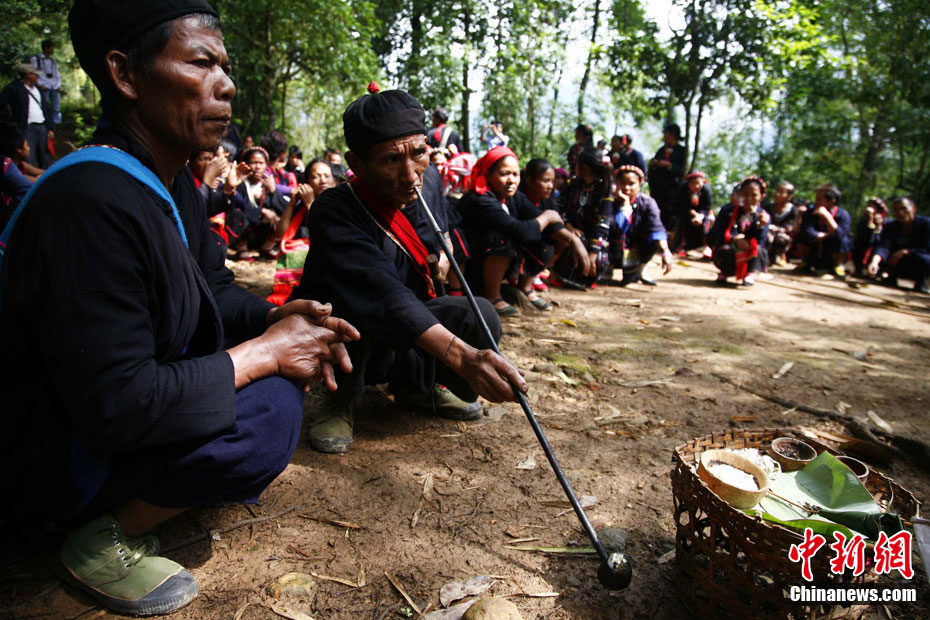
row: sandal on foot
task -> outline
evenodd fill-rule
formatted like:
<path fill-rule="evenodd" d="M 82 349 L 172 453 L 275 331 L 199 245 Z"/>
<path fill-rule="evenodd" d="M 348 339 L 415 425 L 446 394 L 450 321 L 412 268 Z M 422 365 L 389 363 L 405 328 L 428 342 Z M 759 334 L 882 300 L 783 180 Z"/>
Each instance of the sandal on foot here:
<path fill-rule="evenodd" d="M 531 301 L 532 305 L 538 310 L 543 312 L 552 310 L 551 304 L 546 300 L 540 297 L 536 299 Z"/>
<path fill-rule="evenodd" d="M 495 305 L 501 302 L 506 302 L 501 296 L 491 302 L 495 307 L 495 309 L 499 316 L 503 318 L 520 316 L 520 311 L 516 308 L 509 304 L 499 308 Z"/>
<path fill-rule="evenodd" d="M 540 311 L 547 311 L 552 309 L 552 308 L 548 301 L 538 296 L 535 290 L 531 289 L 528 291 L 523 291 L 527 298 L 536 309 Z"/>

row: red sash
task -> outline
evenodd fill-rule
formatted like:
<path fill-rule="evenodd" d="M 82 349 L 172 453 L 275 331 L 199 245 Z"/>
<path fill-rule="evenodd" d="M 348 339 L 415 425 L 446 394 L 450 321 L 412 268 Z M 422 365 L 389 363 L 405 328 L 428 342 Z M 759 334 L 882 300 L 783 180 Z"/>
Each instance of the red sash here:
<path fill-rule="evenodd" d="M 366 185 L 360 176 L 356 175 L 349 181 L 364 205 L 380 217 L 387 225 L 389 233 L 413 261 L 417 271 L 427 284 L 427 288 L 430 298 L 436 298 L 436 293 L 427 262 L 428 251 L 408 219 L 400 210 L 387 204 Z"/>
<path fill-rule="evenodd" d="M 752 237 L 748 242 L 750 247 L 748 251 L 742 252 L 736 252 L 735 256 L 736 270 L 735 277 L 739 279 L 745 278 L 748 272 L 748 261 L 758 255 L 758 240 Z M 741 211 L 740 207 L 735 207 L 732 214 L 727 228 L 724 234 L 725 241 L 729 243 L 732 235 L 732 231 Z"/>

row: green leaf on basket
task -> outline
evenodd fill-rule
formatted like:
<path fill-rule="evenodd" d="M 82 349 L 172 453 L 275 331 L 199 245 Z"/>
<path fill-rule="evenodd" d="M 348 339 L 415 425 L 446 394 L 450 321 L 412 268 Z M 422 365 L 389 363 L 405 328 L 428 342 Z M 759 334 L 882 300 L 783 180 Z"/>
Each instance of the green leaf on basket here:
<path fill-rule="evenodd" d="M 760 508 L 767 514 L 763 517 L 790 527 L 813 527 L 803 522 L 832 522 L 874 540 L 883 526 L 889 534 L 899 530 L 900 520 L 896 515 L 884 515 L 869 492 L 849 469 L 827 452 L 823 453 L 799 471 L 779 474 L 770 484 L 772 492 L 797 504 L 817 506 L 820 510 L 818 514 L 811 514 L 769 495 L 760 502 Z M 849 534 L 838 528 L 831 531 L 840 531 Z"/>
<path fill-rule="evenodd" d="M 869 514 L 879 514 L 881 510 L 874 500 L 871 494 L 863 485 L 849 468 L 827 452 L 823 452 L 813 461 L 796 473 L 795 480 L 814 499 L 817 505 L 830 509 L 848 511 L 857 511 Z"/>

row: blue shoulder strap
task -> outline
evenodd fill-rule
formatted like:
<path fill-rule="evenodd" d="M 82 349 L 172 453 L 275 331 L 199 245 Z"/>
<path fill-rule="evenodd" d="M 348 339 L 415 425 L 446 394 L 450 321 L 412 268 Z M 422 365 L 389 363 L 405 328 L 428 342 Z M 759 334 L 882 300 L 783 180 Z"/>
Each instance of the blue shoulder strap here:
<path fill-rule="evenodd" d="M 14 211 L 0 235 L 0 273 L 2 273 L 2 263 L 15 223 L 32 197 L 47 180 L 56 173 L 78 164 L 92 162 L 109 164 L 122 170 L 153 191 L 163 200 L 171 206 L 173 216 L 180 235 L 185 246 L 189 245 L 183 225 L 175 203 L 164 185 L 153 172 L 134 157 L 116 148 L 105 146 L 91 146 L 76 151 L 62 158 L 41 175 Z M 0 287 L 0 312 L 2 312 L 2 287 Z"/>

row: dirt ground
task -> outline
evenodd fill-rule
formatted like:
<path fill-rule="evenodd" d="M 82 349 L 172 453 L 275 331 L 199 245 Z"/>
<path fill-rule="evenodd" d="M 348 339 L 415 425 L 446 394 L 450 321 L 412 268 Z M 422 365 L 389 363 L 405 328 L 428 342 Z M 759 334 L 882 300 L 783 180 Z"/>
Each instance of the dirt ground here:
<path fill-rule="evenodd" d="M 507 549 L 516 544 L 558 547 L 586 543 L 575 515 L 549 503 L 565 498 L 518 405 L 486 406 L 483 420 L 465 425 L 396 408 L 383 391 L 371 388 L 356 409 L 356 444 L 346 456 L 322 455 L 301 444 L 287 470 L 264 493 L 258 505 L 194 510 L 163 526 L 158 533 L 170 556 L 191 569 L 202 589 L 197 599 L 173 619 L 278 619 L 264 586 L 290 571 L 315 575 L 308 596 L 285 595 L 280 605 L 320 620 L 416 618 L 400 589 L 421 609 L 437 609 L 441 585 L 480 574 L 493 577 L 492 593 L 512 597 L 525 619 L 688 618 L 674 585 L 672 493 L 668 475 L 673 448 L 690 439 L 728 428 L 801 427 L 845 435 L 843 426 L 763 400 L 713 376 L 720 373 L 754 388 L 814 407 L 862 416 L 872 409 L 899 433 L 930 442 L 930 337 L 930 297 L 873 285 L 857 289 L 834 280 L 795 277 L 785 270 L 750 289 L 715 286 L 711 264 L 691 259 L 679 262 L 658 286 L 602 287 L 586 292 L 553 290 L 554 312 L 528 314 L 506 322 L 502 348 L 529 375 L 530 400 L 577 494 L 598 498 L 587 514 L 598 524 L 609 523 L 629 533 L 627 549 L 634 562 L 634 579 L 627 591 L 607 592 L 597 582 L 595 559 Z M 54 578 L 55 549 L 38 547 L 33 553 L 4 551 L 0 556 L 0 618 L 116 618 Z M 870 608 L 867 618 L 930 618 L 930 591 L 915 547 L 914 555 L 919 604 Z M 879 468 L 924 500 L 930 496 L 930 476 L 901 460 Z M 270 292 L 271 264 L 234 265 L 241 283 L 260 293 Z M 315 392 L 305 404 L 308 420 L 321 397 Z M 788 361 L 794 366 L 778 380 L 771 378 Z M 516 468 L 530 457 L 539 465 L 533 469 Z M 643 386 L 636 381 L 668 380 Z"/>

